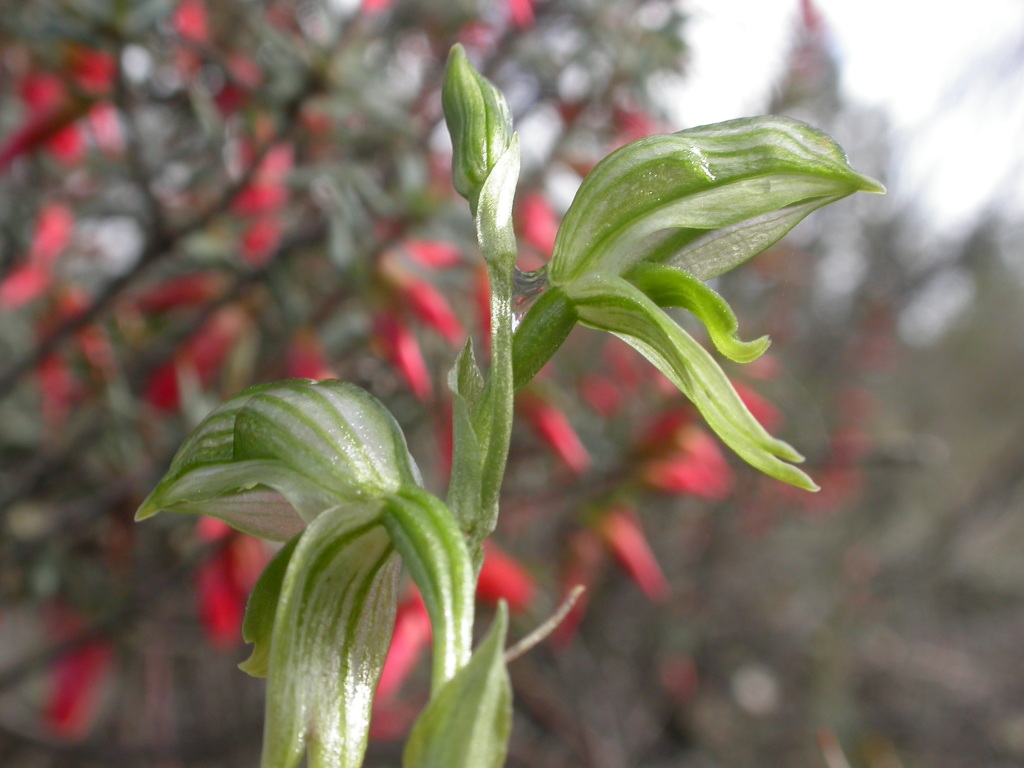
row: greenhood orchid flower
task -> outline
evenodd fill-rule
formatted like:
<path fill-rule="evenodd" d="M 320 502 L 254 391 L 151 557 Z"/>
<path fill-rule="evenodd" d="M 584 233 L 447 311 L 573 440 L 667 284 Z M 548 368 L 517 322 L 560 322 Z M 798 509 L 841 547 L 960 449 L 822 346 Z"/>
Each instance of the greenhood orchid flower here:
<path fill-rule="evenodd" d="M 769 346 L 766 336 L 746 343 L 737 336 L 737 320 L 726 302 L 703 282 L 737 267 L 779 240 L 812 211 L 858 191 L 884 192 L 880 184 L 852 170 L 839 146 L 821 132 L 790 118 L 767 116 L 726 122 L 642 139 L 618 150 L 596 166 L 582 184 L 561 225 L 547 269 L 548 290 L 527 313 L 516 332 L 514 354 L 516 387 L 522 387 L 554 353 L 577 322 L 615 334 L 631 345 L 663 372 L 696 406 L 721 439 L 749 463 L 772 476 L 811 491 L 817 488 L 809 477 L 791 464 L 802 459 L 792 447 L 770 436 L 750 414 L 713 358 L 665 312 L 665 307 L 683 307 L 703 321 L 718 352 L 736 362 L 750 362 Z"/>
<path fill-rule="evenodd" d="M 264 571 L 250 598 L 243 629 L 244 640 L 255 644 L 252 657 L 241 666 L 252 675 L 268 677 L 267 728 L 264 741 L 263 768 L 294 768 L 307 752 L 310 768 L 354 768 L 362 764 L 374 691 L 381 673 L 394 622 L 402 563 L 417 584 L 430 613 L 434 636 L 433 689 L 437 694 L 471 661 L 474 572 L 461 531 L 448 507 L 423 489 L 420 475 L 394 417 L 373 397 L 356 386 L 337 381 L 291 380 L 248 388 L 209 414 L 177 452 L 165 477 L 140 507 L 137 520 L 165 511 L 212 515 L 249 534 L 287 543 Z"/>

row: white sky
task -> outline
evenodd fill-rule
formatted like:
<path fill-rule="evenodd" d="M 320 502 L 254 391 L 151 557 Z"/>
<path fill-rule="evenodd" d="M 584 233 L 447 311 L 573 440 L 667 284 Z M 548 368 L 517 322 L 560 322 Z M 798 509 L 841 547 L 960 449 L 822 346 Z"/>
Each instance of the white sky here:
<path fill-rule="evenodd" d="M 885 108 L 894 126 L 901 162 L 889 187 L 894 198 L 913 198 L 938 234 L 955 234 L 998 195 L 1012 201 L 1013 210 L 1024 213 L 1024 175 L 1020 164 L 1024 153 L 1024 73 L 1024 3 L 1019 0 L 976 0 L 938 3 L 921 0 L 815 0 L 825 19 L 840 63 L 844 95 L 854 103 Z M 676 102 L 675 118 L 680 128 L 762 112 L 772 81 L 781 68 L 798 13 L 798 0 L 679 0 L 692 19 L 687 34 L 693 64 Z M 992 74 L 1002 66 L 1002 77 Z"/>

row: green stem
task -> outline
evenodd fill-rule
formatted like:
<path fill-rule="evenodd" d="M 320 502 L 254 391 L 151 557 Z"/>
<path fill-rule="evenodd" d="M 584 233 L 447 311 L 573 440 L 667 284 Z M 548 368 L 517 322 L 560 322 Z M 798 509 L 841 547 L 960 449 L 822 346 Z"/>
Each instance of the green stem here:
<path fill-rule="evenodd" d="M 515 253 L 509 254 L 488 255 L 488 268 L 491 290 L 491 360 L 480 405 L 474 419 L 478 434 L 486 436 L 483 442 L 482 480 L 479 519 L 476 529 L 477 541 L 469 542 L 475 547 L 494 530 L 497 520 L 500 494 L 510 442 L 513 416 L 513 279 Z"/>
<path fill-rule="evenodd" d="M 457 382 L 455 440 L 449 503 L 462 528 L 477 568 L 482 562 L 482 541 L 493 531 L 497 521 L 500 493 L 509 447 L 512 426 L 514 383 L 513 360 L 513 302 L 515 266 L 517 247 L 512 221 L 512 211 L 520 161 L 518 137 L 513 135 L 507 151 L 498 159 L 481 188 L 474 214 L 479 244 L 487 266 L 491 293 L 491 358 L 486 377 L 481 377 L 469 350 L 463 351 L 453 376 Z"/>

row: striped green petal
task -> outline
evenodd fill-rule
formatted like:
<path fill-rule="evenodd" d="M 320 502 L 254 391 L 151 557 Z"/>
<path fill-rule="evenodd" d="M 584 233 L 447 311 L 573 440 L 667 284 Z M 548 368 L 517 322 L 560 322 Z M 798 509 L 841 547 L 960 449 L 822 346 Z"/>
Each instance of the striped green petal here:
<path fill-rule="evenodd" d="M 637 262 L 673 258 L 666 245 L 682 251 L 692 248 L 677 264 L 706 279 L 746 260 L 779 238 L 813 209 L 858 191 L 883 192 L 880 184 L 852 170 L 841 148 L 826 135 L 798 121 L 778 116 L 761 116 L 694 128 L 674 134 L 651 136 L 632 143 L 609 155 L 584 180 L 559 229 L 549 270 L 551 283 L 562 284 L 589 273 L 622 274 Z M 694 244 L 710 230 L 726 230 L 730 236 Z M 785 216 L 772 215 L 785 208 Z"/>
<path fill-rule="evenodd" d="M 409 488 L 385 500 L 382 515 L 382 521 L 421 594 L 430 616 L 433 634 L 433 689 L 435 693 L 465 665 L 471 655 L 476 574 L 471 562 L 464 538 L 453 514 L 443 502 L 422 489 Z"/>
<path fill-rule="evenodd" d="M 378 401 L 360 388 L 341 381 L 292 380 L 249 388 L 215 410 L 201 423 L 177 453 L 168 472 L 140 508 L 135 518 L 144 519 L 162 510 L 213 515 L 246 532 L 278 541 L 288 540 L 325 509 L 343 502 L 361 502 L 395 492 L 403 486 L 420 484 L 420 476 L 396 421 Z"/>
<path fill-rule="evenodd" d="M 395 617 L 400 560 L 375 506 L 364 509 L 348 506 L 325 511 L 304 531 L 287 565 L 276 609 L 269 655 L 267 706 L 262 768 L 295 768 L 306 753 L 308 768 L 356 768 L 361 765 L 367 743 L 373 698 L 386 656 Z"/>
<path fill-rule="evenodd" d="M 745 363 L 755 360 L 762 355 L 770 344 L 768 337 L 764 336 L 749 342 L 744 342 L 737 336 L 738 322 L 730 306 L 721 296 L 688 272 L 658 264 L 639 264 L 626 275 L 627 280 L 638 288 L 659 306 L 684 308 L 697 316 L 706 327 L 713 343 L 720 353 L 734 362 Z"/>
<path fill-rule="evenodd" d="M 681 328 L 648 296 L 623 278 L 605 275 L 596 275 L 572 282 L 569 293 L 583 324 L 612 333 L 633 346 L 673 382 L 694 404 L 718 436 L 749 464 L 771 476 L 807 490 L 816 490 L 817 486 L 808 476 L 789 462 L 799 462 L 803 458 L 788 444 L 771 436 L 750 413 L 717 363 L 706 350 Z"/>

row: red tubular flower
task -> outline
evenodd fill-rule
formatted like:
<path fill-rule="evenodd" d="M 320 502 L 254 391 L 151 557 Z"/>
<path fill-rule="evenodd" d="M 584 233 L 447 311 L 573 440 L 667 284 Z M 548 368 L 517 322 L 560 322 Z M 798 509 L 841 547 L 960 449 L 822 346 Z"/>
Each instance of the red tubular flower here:
<path fill-rule="evenodd" d="M 749 411 L 762 426 L 769 432 L 774 434 L 782 422 L 782 413 L 778 408 L 753 389 L 741 383 L 733 382 L 735 391 Z"/>
<path fill-rule="evenodd" d="M 411 673 L 425 648 L 430 642 L 432 635 L 429 616 L 419 592 L 413 588 L 407 597 L 398 608 L 391 643 L 376 692 L 375 704 L 386 702 L 394 697 L 404 681 Z"/>
<path fill-rule="evenodd" d="M 69 165 L 77 163 L 84 154 L 84 143 L 78 128 L 74 124 L 88 109 L 82 102 L 63 106 L 32 118 L 22 127 L 14 132 L 0 148 L 0 171 L 4 170 L 7 166 L 20 156 L 33 153 L 43 147 L 47 148 L 60 160 Z"/>
<path fill-rule="evenodd" d="M 223 276 L 215 273 L 207 272 L 200 272 L 174 278 L 158 283 L 135 299 L 134 304 L 137 309 L 144 313 L 160 314 L 181 307 L 197 307 L 202 306 L 221 294 L 225 286 Z"/>
<path fill-rule="evenodd" d="M 36 225 L 29 254 L 29 259 L 50 266 L 69 244 L 73 233 L 75 223 L 74 214 L 68 206 L 60 203 L 49 203 L 40 212 Z"/>
<path fill-rule="evenodd" d="M 68 417 L 75 396 L 76 382 L 67 361 L 59 354 L 53 353 L 43 358 L 36 368 L 40 390 L 41 408 L 44 422 L 52 430 L 64 425 Z"/>
<path fill-rule="evenodd" d="M 640 444 L 645 452 L 656 453 L 665 452 L 678 444 L 680 435 L 693 421 L 693 415 L 690 407 L 673 407 L 659 413 L 652 424 L 646 429 L 640 440 Z"/>
<path fill-rule="evenodd" d="M 44 72 L 30 72 L 22 79 L 19 89 L 19 95 L 31 114 L 35 116 L 52 111 L 62 105 L 66 99 L 66 89 L 62 80 L 55 75 Z"/>
<path fill-rule="evenodd" d="M 302 329 L 294 336 L 288 351 L 287 368 L 287 375 L 291 378 L 301 378 L 321 380 L 338 378 L 327 363 L 320 344 L 315 332 L 309 329 Z"/>
<path fill-rule="evenodd" d="M 521 237 L 545 257 L 550 257 L 559 225 L 559 218 L 552 207 L 546 196 L 538 192 L 531 192 L 524 196 L 517 210 L 517 222 Z"/>
<path fill-rule="evenodd" d="M 401 247 L 410 258 L 419 265 L 432 269 L 444 269 L 456 266 L 462 262 L 462 254 L 453 244 L 442 241 L 433 241 L 414 239 L 409 239 L 401 242 Z"/>
<path fill-rule="evenodd" d="M 248 315 L 238 307 L 226 307 L 215 315 L 186 342 L 173 359 L 156 369 L 147 383 L 144 399 L 151 405 L 161 410 L 176 410 L 180 405 L 179 370 L 188 370 L 204 385 L 208 384 L 219 369 L 224 360 L 249 324 Z"/>
<path fill-rule="evenodd" d="M 30 262 L 19 265 L 0 281 L 0 309 L 9 310 L 14 310 L 45 294 L 51 284 L 51 274 L 48 269 L 37 263 Z"/>
<path fill-rule="evenodd" d="M 465 332 L 447 300 L 437 288 L 426 280 L 410 277 L 402 280 L 400 288 L 408 302 L 411 310 L 420 320 L 434 330 L 451 345 L 459 345 L 465 339 Z"/>
<path fill-rule="evenodd" d="M 573 533 L 567 542 L 568 558 L 561 579 L 563 600 L 579 585 L 586 588 L 563 620 L 552 633 L 552 642 L 559 647 L 565 647 L 575 635 L 589 602 L 591 590 L 596 583 L 604 558 L 604 549 L 600 537 L 591 529 L 580 529 Z"/>
<path fill-rule="evenodd" d="M 696 426 L 684 428 L 679 439 L 680 449 L 674 451 L 666 458 L 652 461 L 644 468 L 643 479 L 654 489 L 670 493 L 692 495 L 712 501 L 720 501 L 727 497 L 732 490 L 733 474 L 718 445 L 708 433 Z"/>
<path fill-rule="evenodd" d="M 29 118 L 24 125 L 10 136 L 0 152 L 0 171 L 20 155 L 30 154 L 45 146 L 58 158 L 65 163 L 72 164 L 80 160 L 84 151 L 84 143 L 75 122 L 88 111 L 89 105 L 88 101 L 74 101 L 69 98 L 63 81 L 55 75 L 39 72 L 28 73 L 21 83 L 20 94 L 29 114 Z"/>
<path fill-rule="evenodd" d="M 55 157 L 66 165 L 75 165 L 81 161 L 85 152 L 85 142 L 79 127 L 75 125 L 69 125 L 56 131 L 46 143 L 48 149 Z M 74 119 L 77 120 L 81 115 L 74 111 Z"/>
<path fill-rule="evenodd" d="M 69 243 L 74 229 L 74 216 L 68 207 L 59 203 L 50 203 L 42 209 L 37 219 L 31 244 L 25 261 L 9 273 L 0 283 L 0 309 L 15 309 L 43 295 L 50 288 L 53 264 Z"/>
<path fill-rule="evenodd" d="M 50 688 L 45 706 L 44 717 L 47 728 L 57 736 L 65 739 L 76 740 L 82 738 L 95 720 L 104 686 L 110 674 L 114 656 L 113 646 L 105 639 L 94 639 L 80 646 L 58 658 L 51 670 Z M 56 615 L 54 635 L 69 640 L 84 631 L 83 622 L 67 609 L 60 609 Z"/>
<path fill-rule="evenodd" d="M 533 0 L 507 0 L 507 11 L 512 22 L 518 29 L 523 29 L 532 25 L 534 20 Z"/>
<path fill-rule="evenodd" d="M 393 4 L 394 0 L 362 0 L 361 11 L 367 15 L 371 15 L 384 12 L 386 10 Z"/>
<path fill-rule="evenodd" d="M 209 34 L 207 10 L 203 0 L 181 0 L 173 16 L 173 26 L 178 35 L 185 40 L 195 43 L 202 43 L 208 40 Z"/>
<path fill-rule="evenodd" d="M 92 107 L 88 114 L 88 124 L 95 141 L 100 150 L 109 155 L 120 155 L 124 150 L 124 140 L 117 112 L 113 105 L 105 102 Z"/>
<path fill-rule="evenodd" d="M 615 508 L 603 515 L 598 525 L 598 530 L 617 561 L 651 601 L 663 601 L 669 597 L 669 588 L 666 580 L 644 534 L 639 520 L 633 511 L 625 508 Z"/>
<path fill-rule="evenodd" d="M 485 558 L 478 579 L 476 590 L 476 598 L 482 602 L 496 604 L 502 599 L 506 601 L 510 611 L 520 612 L 525 610 L 533 598 L 535 587 L 533 580 L 519 562 L 499 548 L 489 540 L 485 540 L 484 545 Z"/>
<path fill-rule="evenodd" d="M 241 251 L 244 261 L 250 266 L 256 268 L 264 266 L 270 259 L 281 240 L 283 228 L 276 216 L 266 216 L 257 219 L 247 227 L 241 238 Z"/>
<path fill-rule="evenodd" d="M 250 536 L 236 533 L 220 520 L 202 517 L 195 531 L 202 540 L 210 542 L 223 541 L 222 546 L 198 568 L 196 575 L 196 587 L 200 619 L 208 640 L 214 647 L 226 649 L 236 646 L 241 639 L 241 629 L 248 595 L 269 559 L 268 554 L 261 541 Z"/>
<path fill-rule="evenodd" d="M 375 337 L 384 354 L 399 371 L 416 397 L 425 402 L 431 398 L 433 390 L 429 374 L 418 341 L 394 314 L 379 315 L 375 322 Z"/>
<path fill-rule="evenodd" d="M 563 413 L 547 401 L 534 394 L 521 396 L 520 402 L 524 416 L 535 431 L 575 473 L 582 474 L 590 468 L 590 457 L 575 431 Z"/>
<path fill-rule="evenodd" d="M 633 107 L 618 107 L 613 112 L 613 118 L 618 132 L 615 144 L 626 144 L 659 132 L 659 126 L 646 111 Z"/>
<path fill-rule="evenodd" d="M 293 168 L 293 148 L 287 144 L 279 144 L 270 149 L 263 158 L 251 181 L 235 198 L 232 208 L 235 213 L 245 216 L 255 216 L 278 211 L 288 201 L 289 191 L 285 183 L 288 174 Z"/>
<path fill-rule="evenodd" d="M 93 95 L 100 95 L 108 93 L 112 88 L 117 72 L 117 62 L 113 55 L 106 52 L 75 45 L 70 51 L 67 58 L 67 70 L 79 88 Z"/>
<path fill-rule="evenodd" d="M 196 575 L 196 587 L 199 604 L 200 619 L 209 642 L 215 647 L 225 649 L 235 646 L 240 639 L 246 596 L 240 593 L 232 578 L 230 559 L 226 546 L 200 566 Z"/>
<path fill-rule="evenodd" d="M 583 398 L 592 409 L 604 418 L 608 419 L 614 416 L 622 405 L 623 393 L 619 386 L 610 378 L 595 374 L 583 377 L 580 382 L 580 393 Z"/>

